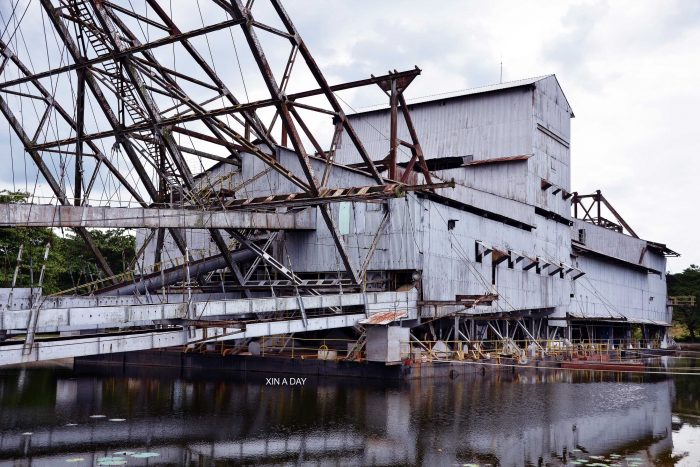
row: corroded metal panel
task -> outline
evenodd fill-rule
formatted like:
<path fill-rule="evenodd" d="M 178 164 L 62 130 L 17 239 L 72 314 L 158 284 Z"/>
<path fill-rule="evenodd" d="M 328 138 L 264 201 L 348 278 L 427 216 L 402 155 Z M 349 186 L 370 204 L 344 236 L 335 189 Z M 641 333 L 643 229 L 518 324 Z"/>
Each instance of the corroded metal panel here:
<path fill-rule="evenodd" d="M 128 208 L 114 208 L 102 206 L 41 205 L 31 204 L 12 204 L 0 203 L 0 226 L 57 227 L 126 228 L 184 228 L 199 229 L 222 228 L 258 228 L 272 230 L 310 230 L 315 228 L 316 217 L 313 209 L 296 212 L 212 211 L 181 209 L 132 207 Z"/>

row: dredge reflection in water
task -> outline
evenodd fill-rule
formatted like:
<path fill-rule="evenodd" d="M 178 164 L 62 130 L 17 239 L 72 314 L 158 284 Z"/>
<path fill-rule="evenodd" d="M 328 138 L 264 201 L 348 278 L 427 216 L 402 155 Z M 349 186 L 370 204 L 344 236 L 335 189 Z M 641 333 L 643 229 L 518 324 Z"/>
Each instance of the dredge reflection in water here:
<path fill-rule="evenodd" d="M 217 379 L 168 374 L 167 370 L 149 369 L 103 370 L 98 374 L 55 368 L 0 371 L 0 464 L 13 460 L 15 465 L 115 465 L 119 464 L 138 465 L 218 465 L 230 463 L 272 464 L 413 465 L 489 464 L 494 465 L 576 465 L 587 459 L 589 463 L 630 465 L 687 463 L 694 454 L 684 457 L 673 451 L 673 431 L 690 430 L 690 440 L 700 432 L 692 412 L 697 412 L 696 377 L 682 380 L 658 377 L 544 370 L 515 374 L 509 372 L 463 377 L 453 380 L 387 384 L 340 380 L 306 380 L 303 386 L 270 386 L 264 376 L 227 376 Z M 684 404 L 685 418 L 671 417 L 676 399 Z M 687 389 L 691 391 L 690 399 L 676 396 Z"/>

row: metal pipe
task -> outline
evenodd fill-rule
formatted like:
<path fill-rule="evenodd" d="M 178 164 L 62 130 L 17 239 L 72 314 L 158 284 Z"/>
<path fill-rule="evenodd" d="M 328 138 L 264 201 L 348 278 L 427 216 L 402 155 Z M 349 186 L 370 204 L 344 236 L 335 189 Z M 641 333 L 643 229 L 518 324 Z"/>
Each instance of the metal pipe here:
<path fill-rule="evenodd" d="M 152 291 L 173 284 L 187 280 L 187 272 L 196 277 L 218 269 L 223 269 L 227 267 L 227 259 L 220 255 L 212 257 L 190 263 L 188 270 L 176 266 L 168 269 L 152 273 L 143 277 L 141 281 L 134 283 L 117 284 L 116 286 L 106 288 L 96 292 L 96 295 L 125 295 L 144 294 L 147 290 Z M 238 263 L 252 259 L 255 255 L 251 250 L 239 250 L 230 253 L 230 257 L 233 262 Z"/>

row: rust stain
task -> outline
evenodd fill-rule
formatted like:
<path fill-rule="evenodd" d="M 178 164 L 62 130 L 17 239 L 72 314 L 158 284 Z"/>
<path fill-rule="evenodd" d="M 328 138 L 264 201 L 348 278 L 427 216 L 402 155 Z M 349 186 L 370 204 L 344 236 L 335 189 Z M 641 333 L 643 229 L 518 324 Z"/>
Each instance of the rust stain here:
<path fill-rule="evenodd" d="M 388 324 L 401 318 L 407 317 L 407 311 L 387 311 L 377 313 L 365 319 L 360 321 L 360 324 L 373 324 L 375 325 Z"/>

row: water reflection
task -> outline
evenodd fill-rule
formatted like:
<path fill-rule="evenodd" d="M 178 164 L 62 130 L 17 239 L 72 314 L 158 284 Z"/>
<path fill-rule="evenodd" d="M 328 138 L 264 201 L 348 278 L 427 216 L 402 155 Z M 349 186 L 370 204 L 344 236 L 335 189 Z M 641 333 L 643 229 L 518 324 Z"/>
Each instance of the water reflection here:
<path fill-rule="evenodd" d="M 1 370 L 0 374 L 0 462 L 20 459 L 22 465 L 58 465 L 70 460 L 76 464 L 93 465 L 114 452 L 153 453 L 151 458 L 121 456 L 130 465 L 160 464 L 219 465 L 224 463 L 297 464 L 459 465 L 476 463 L 498 465 L 574 465 L 582 459 L 628 464 L 674 464 L 673 432 L 689 447 L 699 435 L 698 376 L 661 377 L 541 370 L 518 374 L 510 372 L 474 376 L 444 381 L 423 381 L 389 385 L 357 380 L 307 380 L 303 387 L 267 386 L 264 375 L 243 377 L 182 374 L 156 369 L 101 370 L 101 374 L 59 369 Z M 680 462 L 690 462 L 694 453 Z M 99 413 L 105 418 L 89 418 Z"/>

